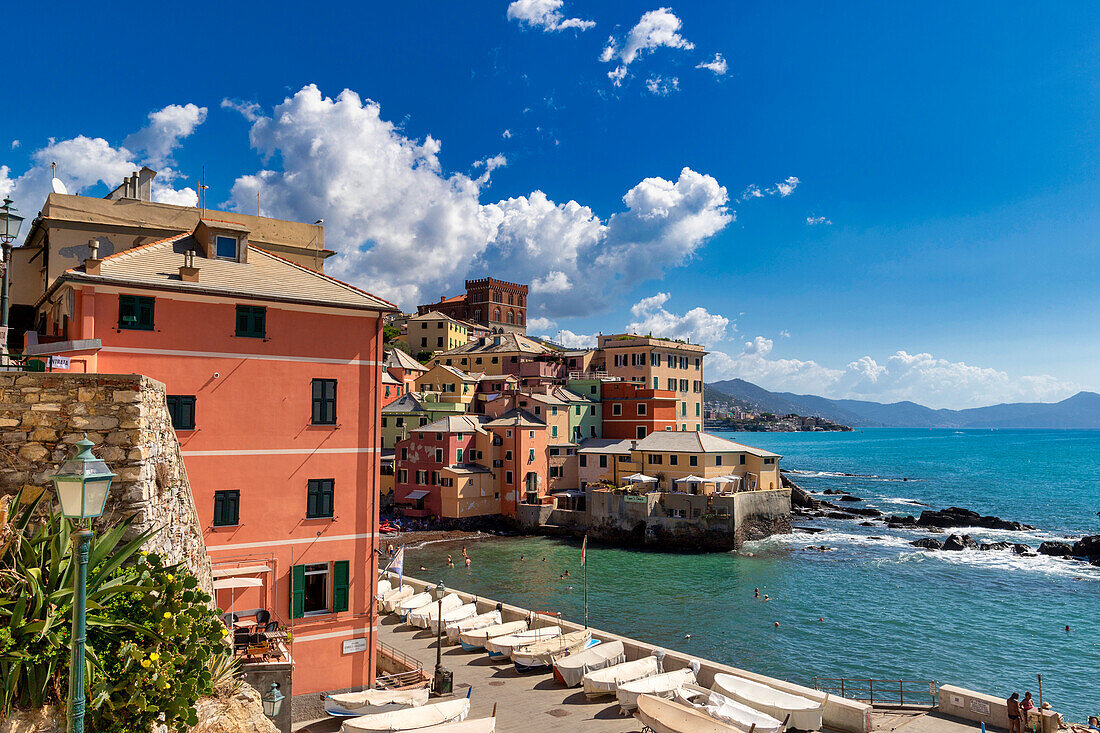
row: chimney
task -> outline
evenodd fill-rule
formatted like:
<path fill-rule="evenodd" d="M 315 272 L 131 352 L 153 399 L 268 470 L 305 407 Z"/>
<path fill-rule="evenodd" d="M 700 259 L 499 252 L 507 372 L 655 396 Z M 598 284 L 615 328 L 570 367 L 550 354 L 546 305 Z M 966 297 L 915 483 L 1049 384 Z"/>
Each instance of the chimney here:
<path fill-rule="evenodd" d="M 194 251 L 189 249 L 184 252 L 184 264 L 179 269 L 179 273 L 181 281 L 188 282 L 199 282 L 199 269 L 194 266 Z"/>
<path fill-rule="evenodd" d="M 638 441 L 636 440 L 632 440 L 631 443 L 631 450 L 637 450 L 638 445 Z"/>
<path fill-rule="evenodd" d="M 101 261 L 98 257 L 98 253 L 99 245 L 97 239 L 93 238 L 88 242 L 89 252 L 89 257 L 84 260 L 84 265 L 86 274 L 91 275 L 100 275 L 100 265 Z"/>
<path fill-rule="evenodd" d="M 146 202 L 151 201 L 151 183 L 157 172 L 145 166 L 135 174 L 136 178 L 135 186 L 136 190 L 135 198 Z"/>
<path fill-rule="evenodd" d="M 439 302 L 444 302 L 445 300 L 445 296 L 443 295 L 441 295 L 439 300 L 441 301 Z"/>

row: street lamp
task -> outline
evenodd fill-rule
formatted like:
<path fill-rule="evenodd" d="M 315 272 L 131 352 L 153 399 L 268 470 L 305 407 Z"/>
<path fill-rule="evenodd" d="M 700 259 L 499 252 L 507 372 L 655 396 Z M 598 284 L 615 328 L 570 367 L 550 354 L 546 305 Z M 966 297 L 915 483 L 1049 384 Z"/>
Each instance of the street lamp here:
<path fill-rule="evenodd" d="M 280 691 L 280 684 L 273 682 L 268 694 L 262 698 L 262 702 L 264 713 L 268 718 L 276 718 L 280 713 L 283 700 L 285 697 Z"/>
<path fill-rule="evenodd" d="M 437 659 L 433 684 L 434 689 L 437 695 L 450 694 L 453 688 L 453 677 L 451 671 L 443 668 L 441 655 L 442 651 L 441 637 L 443 628 L 443 615 L 442 602 L 446 592 L 444 584 L 441 580 L 433 590 L 433 594 L 438 604 L 437 631 Z"/>
<path fill-rule="evenodd" d="M 85 436 L 76 443 L 79 449 L 77 455 L 63 463 L 52 477 L 63 515 L 75 523 L 78 528 L 73 535 L 73 552 L 78 562 L 77 571 L 74 575 L 74 591 L 69 692 L 70 696 L 70 733 L 83 733 L 85 706 L 85 644 L 87 567 L 93 532 L 83 525 L 87 520 L 102 515 L 110 485 L 114 477 L 104 462 L 93 455 L 90 449 L 95 445 Z"/>
<path fill-rule="evenodd" d="M 4 271 L 2 285 L 0 285 L 0 326 L 8 327 L 10 264 L 12 243 L 17 237 L 23 218 L 14 212 L 19 211 L 11 206 L 12 200 L 6 196 L 0 209 L 0 246 L 2 246 L 3 267 Z M 6 347 L 6 333 L 4 345 Z"/>

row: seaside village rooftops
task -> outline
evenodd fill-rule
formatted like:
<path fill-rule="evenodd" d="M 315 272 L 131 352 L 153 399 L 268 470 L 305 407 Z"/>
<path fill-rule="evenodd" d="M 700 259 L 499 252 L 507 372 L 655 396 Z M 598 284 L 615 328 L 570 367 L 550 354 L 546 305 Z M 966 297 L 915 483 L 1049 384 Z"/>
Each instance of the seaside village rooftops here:
<path fill-rule="evenodd" d="M 248 244 L 238 260 L 218 257 L 202 257 L 203 244 L 195 233 L 184 233 L 111 255 L 100 260 L 90 259 L 81 265 L 66 271 L 40 300 L 40 305 L 65 281 L 113 284 L 130 287 L 200 293 L 210 292 L 237 297 L 294 303 L 327 305 L 384 311 L 396 311 L 395 305 L 350 285 Z"/>
<path fill-rule="evenodd" d="M 406 393 L 392 402 L 382 407 L 382 412 L 393 412 L 404 413 L 421 412 L 425 411 L 422 405 L 421 399 L 411 393 Z"/>
<path fill-rule="evenodd" d="M 445 433 L 486 433 L 478 416 L 463 414 L 444 417 L 427 425 L 414 429 L 419 433 L 428 433 L 432 432 Z"/>
<path fill-rule="evenodd" d="M 621 440 L 591 439 L 585 441 L 580 449 L 580 453 L 608 453 L 629 454 L 632 450 L 659 453 L 745 453 L 759 457 L 780 458 L 779 454 L 745 445 L 703 432 L 657 431 L 641 439 L 625 439 Z"/>
<path fill-rule="evenodd" d="M 545 427 L 547 424 L 526 410 L 517 408 L 510 410 L 499 417 L 484 424 L 490 427 Z"/>
<path fill-rule="evenodd" d="M 548 353 L 548 349 L 539 343 L 523 335 L 515 333 L 504 333 L 484 336 L 455 348 L 441 352 L 435 356 L 436 360 L 450 356 L 499 352 L 520 352 L 534 355 Z"/>
<path fill-rule="evenodd" d="M 390 350 L 385 359 L 384 366 L 387 369 L 402 369 L 406 371 L 415 371 L 424 372 L 429 371 L 427 367 L 402 350 L 397 348 Z"/>

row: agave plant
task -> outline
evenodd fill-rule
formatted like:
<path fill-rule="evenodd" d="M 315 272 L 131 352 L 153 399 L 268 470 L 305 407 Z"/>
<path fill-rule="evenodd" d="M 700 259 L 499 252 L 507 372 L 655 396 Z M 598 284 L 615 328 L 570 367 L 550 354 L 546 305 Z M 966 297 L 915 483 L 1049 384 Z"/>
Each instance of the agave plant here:
<path fill-rule="evenodd" d="M 19 493 L 0 506 L 0 717 L 13 707 L 35 707 L 64 699 L 67 682 L 72 615 L 74 560 L 69 522 L 42 501 L 42 494 L 24 503 Z M 100 613 L 105 604 L 118 594 L 142 590 L 130 574 L 117 572 L 153 534 L 147 531 L 128 541 L 123 540 L 131 521 L 127 520 L 97 536 L 89 556 L 87 587 L 87 626 L 118 629 L 129 625 Z M 96 662 L 94 651 L 87 647 L 86 680 L 92 681 Z"/>

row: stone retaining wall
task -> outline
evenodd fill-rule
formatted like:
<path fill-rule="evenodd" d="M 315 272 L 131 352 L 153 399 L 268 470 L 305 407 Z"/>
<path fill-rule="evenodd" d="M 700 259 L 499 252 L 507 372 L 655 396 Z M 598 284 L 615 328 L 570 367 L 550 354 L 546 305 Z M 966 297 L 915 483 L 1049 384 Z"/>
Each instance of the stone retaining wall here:
<path fill-rule="evenodd" d="M 184 562 L 208 592 L 212 591 L 211 569 L 180 448 L 166 406 L 164 384 L 144 376 L 66 373 L 0 373 L 0 496 L 23 490 L 25 495 L 35 495 L 44 490 L 53 492 L 51 477 L 61 463 L 75 454 L 74 444 L 85 435 L 96 444 L 93 451 L 118 475 L 112 484 L 105 515 L 94 523 L 97 530 L 116 524 L 123 518 L 134 516 L 133 535 L 154 527 L 159 530 L 146 548 L 162 555 L 168 563 Z"/>

